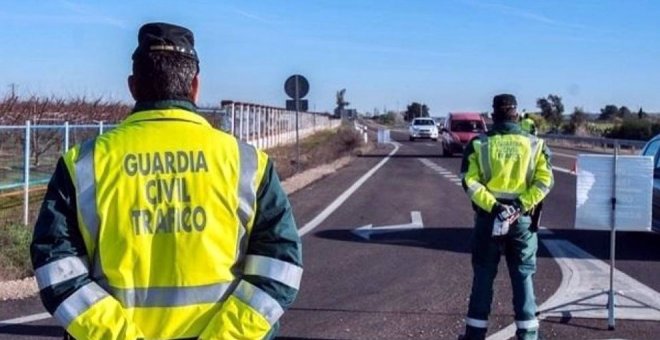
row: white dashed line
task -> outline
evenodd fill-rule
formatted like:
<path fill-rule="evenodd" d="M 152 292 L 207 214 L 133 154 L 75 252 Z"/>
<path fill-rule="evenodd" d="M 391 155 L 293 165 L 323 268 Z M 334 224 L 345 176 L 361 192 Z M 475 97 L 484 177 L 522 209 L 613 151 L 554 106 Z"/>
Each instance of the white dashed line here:
<path fill-rule="evenodd" d="M 418 158 L 418 160 L 428 167 L 433 170 L 440 175 L 458 186 L 462 186 L 462 181 L 457 175 L 433 162 L 428 159 L 424 158 Z"/>

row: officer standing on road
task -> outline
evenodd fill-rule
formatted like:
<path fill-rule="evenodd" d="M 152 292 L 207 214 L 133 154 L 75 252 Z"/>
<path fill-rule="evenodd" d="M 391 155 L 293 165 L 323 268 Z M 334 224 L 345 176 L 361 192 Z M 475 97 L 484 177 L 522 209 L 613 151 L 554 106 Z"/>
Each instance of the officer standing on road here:
<path fill-rule="evenodd" d="M 537 136 L 538 131 L 536 127 L 536 122 L 526 113 L 520 123 L 522 131 L 528 133 L 532 135 Z M 533 208 L 530 214 L 532 220 L 530 229 L 534 231 L 538 230 L 539 225 L 540 223 L 541 215 L 543 207 L 543 201 L 541 201 Z"/>
<path fill-rule="evenodd" d="M 513 290 L 513 301 L 517 330 L 516 334 L 519 339 L 537 339 L 539 323 L 536 317 L 537 308 L 534 295 L 532 278 L 536 270 L 537 234 L 530 229 L 531 220 L 528 212 L 548 194 L 553 185 L 553 177 L 548 152 L 542 140 L 521 131 L 516 110 L 517 103 L 514 95 L 503 94 L 493 97 L 493 128 L 486 134 L 481 135 L 470 142 L 464 154 L 462 165 L 463 185 L 476 211 L 474 231 L 472 241 L 472 264 L 474 273 L 464 339 L 485 339 L 493 294 L 493 282 L 496 276 L 501 253 L 505 255 Z"/>
<path fill-rule="evenodd" d="M 296 297 L 301 277 L 301 245 L 290 204 L 271 162 L 266 154 L 214 128 L 195 111 L 199 89 L 199 62 L 192 32 L 182 27 L 164 23 L 149 23 L 139 29 L 137 48 L 133 54 L 133 74 L 127 79 L 130 91 L 136 102 L 133 112 L 113 130 L 76 146 L 60 159 L 50 183 L 35 227 L 31 253 L 42 300 L 46 308 L 75 339 L 177 339 L 188 338 L 211 339 L 252 339 L 273 338 L 277 331 L 279 318 Z"/>
<path fill-rule="evenodd" d="M 530 115 L 526 113 L 521 121 L 521 128 L 523 131 L 536 136 L 537 134 L 536 124 L 534 120 L 528 116 Z"/>

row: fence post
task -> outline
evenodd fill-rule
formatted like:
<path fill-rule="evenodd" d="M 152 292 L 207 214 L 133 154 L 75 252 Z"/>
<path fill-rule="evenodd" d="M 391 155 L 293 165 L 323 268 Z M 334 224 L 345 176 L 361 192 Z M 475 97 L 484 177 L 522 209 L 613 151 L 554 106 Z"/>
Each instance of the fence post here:
<path fill-rule="evenodd" d="M 239 117 L 238 118 L 238 139 L 243 140 L 243 117 L 245 114 L 245 104 L 241 104 L 241 113 Z"/>
<path fill-rule="evenodd" d="M 64 125 L 65 127 L 64 145 L 64 149 L 66 153 L 69 149 L 69 135 L 70 137 L 69 123 L 67 120 Z"/>
<path fill-rule="evenodd" d="M 235 105 L 233 101 L 231 104 L 230 110 L 231 108 L 231 117 L 230 130 L 232 135 L 236 136 L 235 131 Z"/>
<path fill-rule="evenodd" d="M 23 221 L 26 226 L 29 224 L 29 191 L 30 169 L 30 160 L 31 128 L 31 121 L 27 119 L 25 127 L 26 128 L 25 133 L 24 163 L 24 217 Z"/>
<path fill-rule="evenodd" d="M 257 112 L 257 147 L 259 148 L 263 148 L 263 143 L 261 139 L 262 138 L 261 127 L 262 126 L 261 122 L 263 114 L 263 107 L 259 107 L 259 109 Z"/>

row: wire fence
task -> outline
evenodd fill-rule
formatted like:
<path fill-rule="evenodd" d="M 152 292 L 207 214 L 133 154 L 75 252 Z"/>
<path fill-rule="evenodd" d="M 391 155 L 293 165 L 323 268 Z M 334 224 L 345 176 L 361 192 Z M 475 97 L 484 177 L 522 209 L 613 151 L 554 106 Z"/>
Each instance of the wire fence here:
<path fill-rule="evenodd" d="M 111 129 L 117 125 L 98 122 L 91 124 L 35 124 L 28 121 L 21 125 L 0 125 L 0 225 L 21 223 L 28 225 L 35 217 L 38 212 L 45 188 L 60 156 L 71 147 Z M 265 149 L 295 143 L 297 138 L 303 138 L 318 131 L 335 128 L 340 125 L 340 120 L 333 119 L 328 115 L 304 112 L 298 114 L 284 109 L 256 104 L 223 101 L 221 107 L 213 108 L 202 108 L 198 111 L 215 127 L 233 135 L 242 140 L 259 148 Z"/>

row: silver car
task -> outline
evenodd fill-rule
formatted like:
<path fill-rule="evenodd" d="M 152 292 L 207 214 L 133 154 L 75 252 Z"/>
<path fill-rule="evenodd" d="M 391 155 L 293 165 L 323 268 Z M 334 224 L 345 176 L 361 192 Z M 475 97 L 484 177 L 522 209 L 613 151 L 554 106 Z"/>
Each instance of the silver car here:
<path fill-rule="evenodd" d="M 429 138 L 433 140 L 433 141 L 437 141 L 439 136 L 439 132 L 435 122 L 432 118 L 414 118 L 409 127 L 409 140 L 412 141 L 422 138 Z"/>

